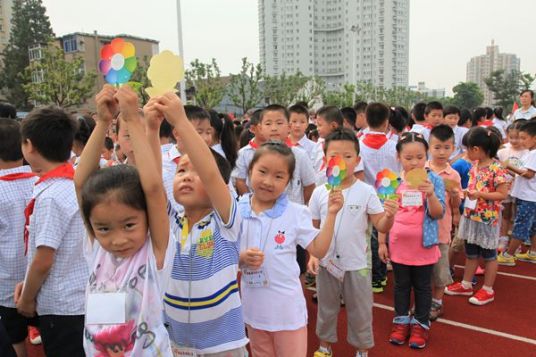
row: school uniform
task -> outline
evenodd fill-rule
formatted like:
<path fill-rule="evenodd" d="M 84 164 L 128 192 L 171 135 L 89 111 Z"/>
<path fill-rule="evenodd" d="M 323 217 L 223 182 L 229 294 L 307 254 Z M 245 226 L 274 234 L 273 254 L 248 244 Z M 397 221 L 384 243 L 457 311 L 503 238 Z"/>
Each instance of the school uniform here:
<path fill-rule="evenodd" d="M 422 134 L 424 138 L 428 143 L 429 141 L 429 140 L 431 129 L 430 130 L 427 126 L 419 124 L 414 124 L 411 129 L 410 132 L 414 132 L 420 134 Z"/>
<path fill-rule="evenodd" d="M 178 150 L 176 145 L 172 145 L 162 157 L 162 175 L 164 188 L 169 201 L 172 206 L 173 206 L 174 210 L 180 213 L 184 211 L 184 207 L 175 201 L 173 194 L 173 183 L 180 158 L 182 154 Z"/>

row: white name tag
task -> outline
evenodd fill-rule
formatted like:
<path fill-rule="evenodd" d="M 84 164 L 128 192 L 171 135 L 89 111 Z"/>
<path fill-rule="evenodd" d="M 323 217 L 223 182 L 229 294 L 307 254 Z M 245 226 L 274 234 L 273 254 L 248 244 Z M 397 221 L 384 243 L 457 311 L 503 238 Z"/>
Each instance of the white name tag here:
<path fill-rule="evenodd" d="M 477 200 L 472 200 L 468 198 L 465 198 L 464 204 L 464 208 L 467 208 L 473 210 L 475 209 L 477 204 Z"/>
<path fill-rule="evenodd" d="M 245 283 L 247 287 L 254 288 L 259 288 L 268 287 L 269 281 L 266 273 L 263 268 L 255 270 L 245 269 L 242 271 L 242 276 Z"/>
<path fill-rule="evenodd" d="M 419 207 L 423 205 L 423 197 L 422 192 L 418 191 L 410 190 L 405 190 L 402 195 L 402 199 L 401 203 L 402 207 Z"/>
<path fill-rule="evenodd" d="M 334 260 L 330 260 L 326 267 L 327 271 L 333 276 L 341 282 L 343 282 L 345 271 L 338 266 L 332 261 Z"/>
<path fill-rule="evenodd" d="M 197 355 L 196 351 L 193 349 L 184 347 L 180 347 L 175 344 L 172 341 L 171 345 L 171 349 L 174 357 L 196 357 Z"/>
<path fill-rule="evenodd" d="M 126 293 L 90 293 L 88 295 L 86 317 L 86 324 L 90 325 L 99 324 L 122 324 L 126 322 Z"/>

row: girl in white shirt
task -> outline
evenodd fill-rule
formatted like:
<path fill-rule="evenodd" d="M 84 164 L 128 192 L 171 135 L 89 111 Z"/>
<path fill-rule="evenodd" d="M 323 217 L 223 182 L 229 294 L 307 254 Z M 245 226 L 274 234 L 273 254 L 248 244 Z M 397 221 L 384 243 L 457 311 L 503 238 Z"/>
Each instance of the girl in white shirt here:
<path fill-rule="evenodd" d="M 305 357 L 307 350 L 307 313 L 305 300 L 299 278 L 299 267 L 296 261 L 296 246 L 299 244 L 317 258 L 322 258 L 329 248 L 333 234 L 336 215 L 343 205 L 342 192 L 333 190 L 330 194 L 328 213 L 324 225 L 320 231 L 313 227 L 310 213 L 307 207 L 289 201 L 285 193 L 285 189 L 291 179 L 295 164 L 295 159 L 291 149 L 278 142 L 267 142 L 257 149 L 249 167 L 249 178 L 254 192 L 243 196 L 239 203 L 239 209 L 244 221 L 240 234 L 241 247 L 240 262 L 242 271 L 241 288 L 244 316 L 253 355 L 257 357 Z"/>

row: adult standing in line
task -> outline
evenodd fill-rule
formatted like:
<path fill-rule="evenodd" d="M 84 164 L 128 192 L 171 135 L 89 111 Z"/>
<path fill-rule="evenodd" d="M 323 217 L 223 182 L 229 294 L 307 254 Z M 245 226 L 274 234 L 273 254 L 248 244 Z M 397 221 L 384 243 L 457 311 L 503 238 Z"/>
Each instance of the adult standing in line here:
<path fill-rule="evenodd" d="M 536 117 L 536 109 L 534 106 L 534 91 L 527 89 L 520 92 L 520 97 L 521 107 L 514 112 L 513 116 L 514 120 L 521 119 L 525 119 L 529 120 L 534 117 Z"/>

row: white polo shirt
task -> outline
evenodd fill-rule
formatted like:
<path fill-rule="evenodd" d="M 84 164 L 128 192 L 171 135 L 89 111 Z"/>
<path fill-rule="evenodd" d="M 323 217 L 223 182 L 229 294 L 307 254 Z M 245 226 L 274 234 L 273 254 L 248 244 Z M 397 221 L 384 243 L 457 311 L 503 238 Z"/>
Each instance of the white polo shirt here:
<path fill-rule="evenodd" d="M 464 149 L 462 142 L 464 136 L 469 130 L 469 128 L 458 126 L 457 126 L 453 129 L 455 142 L 455 147 L 450 159 L 452 159 L 459 155 L 463 153 Z"/>
<path fill-rule="evenodd" d="M 24 211 L 32 196 L 34 185 L 37 179 L 36 177 L 31 177 L 9 181 L 0 180 L 0 274 L 0 306 L 14 308 L 14 291 L 16 284 L 24 280 L 27 264 L 27 260 L 24 254 L 24 232 L 25 218 Z M 10 169 L 0 170 L 0 177 L 9 175 L 32 172 L 30 166 L 22 166 Z"/>
<path fill-rule="evenodd" d="M 360 151 L 361 161 L 363 162 L 365 175 L 365 182 L 372 186 L 375 184 L 376 177 L 379 172 L 386 168 L 398 173 L 400 172 L 400 164 L 397 157 L 396 147 L 397 143 L 391 140 L 387 140 L 385 144 L 378 149 L 371 148 L 364 144 L 364 136 L 360 141 Z"/>
<path fill-rule="evenodd" d="M 250 199 L 252 194 L 246 194 L 240 200 L 238 206 L 243 219 L 240 235 L 240 250 L 244 251 L 253 246 L 264 251 L 264 262 L 262 267 L 267 277 L 268 285 L 264 287 L 248 287 L 242 275 L 241 293 L 244 312 L 244 322 L 254 328 L 269 331 L 296 330 L 307 325 L 307 313 L 306 304 L 300 280 L 300 271 L 296 258 L 296 246 L 299 245 L 306 249 L 320 232 L 313 227 L 311 215 L 307 207 L 289 201 L 285 194 L 281 195 L 272 208 L 258 215 L 251 210 Z"/>
<path fill-rule="evenodd" d="M 429 141 L 430 132 L 431 130 L 420 124 L 414 124 L 411 129 L 410 132 L 414 132 L 417 133 L 422 134 L 427 142 Z"/>
<path fill-rule="evenodd" d="M 298 141 L 297 146 L 305 151 L 310 159 L 313 165 L 315 172 L 319 171 L 322 165 L 323 161 L 322 162 L 323 154 L 322 147 L 315 142 L 309 139 L 305 135 Z M 320 155 L 319 152 L 317 152 L 320 151 Z"/>
<path fill-rule="evenodd" d="M 49 247 L 55 250 L 55 258 L 52 267 L 37 296 L 37 315 L 83 315 L 85 311 L 85 290 L 89 275 L 83 249 L 86 233 L 77 200 L 73 181 L 65 178 L 51 178 L 35 186 L 32 197 L 35 201 L 33 213 L 30 217 L 28 255 L 28 268 L 33 260 L 37 247 L 44 246 Z"/>
<path fill-rule="evenodd" d="M 337 215 L 335 223 L 335 230 L 333 239 L 326 255 L 320 262 L 321 266 L 326 267 L 331 259 L 338 267 L 346 271 L 354 271 L 367 268 L 367 237 L 368 221 L 369 215 L 383 213 L 384 209 L 373 187 L 357 179 L 354 184 L 348 188 L 342 191 L 344 198 L 344 205 Z M 328 211 L 329 190 L 324 186 L 319 186 L 314 191 L 309 204 L 310 211 L 314 220 L 319 220 L 323 223 L 325 221 Z"/>
<path fill-rule="evenodd" d="M 296 163 L 292 180 L 287 187 L 286 190 L 290 201 L 302 204 L 304 203 L 303 191 L 303 187 L 311 185 L 315 183 L 315 172 L 311 161 L 303 149 L 296 147 L 290 147 L 295 157 Z M 249 180 L 248 169 L 255 153 L 255 149 L 249 144 L 239 150 L 235 168 L 232 173 L 232 178 L 246 180 L 246 184 L 251 192 L 251 184 Z"/>

